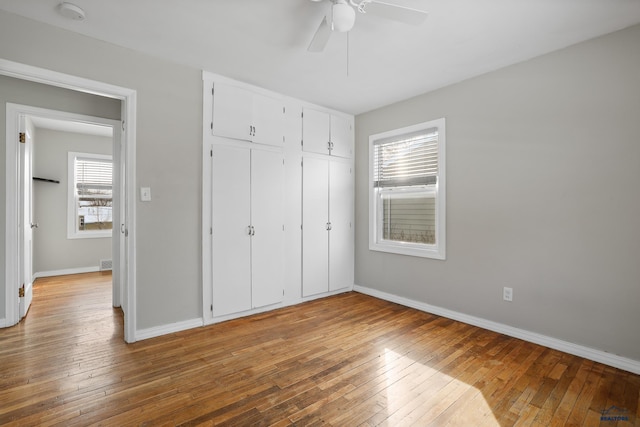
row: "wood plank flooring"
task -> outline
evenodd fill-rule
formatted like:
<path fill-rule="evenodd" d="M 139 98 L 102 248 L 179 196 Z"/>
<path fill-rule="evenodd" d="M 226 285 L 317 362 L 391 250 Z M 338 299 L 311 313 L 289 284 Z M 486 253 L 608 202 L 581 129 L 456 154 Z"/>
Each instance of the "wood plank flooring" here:
<path fill-rule="evenodd" d="M 355 293 L 344 294 L 245 318 L 126 345 L 123 340 L 122 311 L 111 307 L 110 276 L 95 273 L 37 280 L 34 290 L 34 302 L 26 319 L 15 327 L 0 330 L 0 425 L 75 426 L 175 425 L 372 426 L 558 426 L 567 425 L 640 426 L 640 376 L 492 332 Z M 627 420 L 609 421 L 602 416 Z M 604 416 L 601 411 L 614 407 Z"/>

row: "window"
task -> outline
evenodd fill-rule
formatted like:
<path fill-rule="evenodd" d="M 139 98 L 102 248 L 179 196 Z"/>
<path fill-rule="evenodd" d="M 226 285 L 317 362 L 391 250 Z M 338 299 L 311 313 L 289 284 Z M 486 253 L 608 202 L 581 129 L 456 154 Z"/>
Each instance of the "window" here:
<path fill-rule="evenodd" d="M 369 181 L 370 199 L 369 248 L 373 250 L 445 260 L 445 118 L 369 136 Z"/>
<path fill-rule="evenodd" d="M 112 180 L 112 157 L 108 155 L 69 152 L 68 197 L 68 218 L 67 235 L 69 239 L 84 238 L 111 237 L 112 233 L 112 207 L 113 203 Z"/>

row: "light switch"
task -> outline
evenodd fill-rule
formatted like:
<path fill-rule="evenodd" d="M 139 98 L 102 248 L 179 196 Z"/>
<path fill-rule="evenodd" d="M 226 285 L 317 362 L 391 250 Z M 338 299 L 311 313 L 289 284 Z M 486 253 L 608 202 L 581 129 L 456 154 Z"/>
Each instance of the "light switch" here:
<path fill-rule="evenodd" d="M 141 201 L 151 201 L 151 191 L 150 187 L 141 187 L 140 190 L 140 195 Z"/>

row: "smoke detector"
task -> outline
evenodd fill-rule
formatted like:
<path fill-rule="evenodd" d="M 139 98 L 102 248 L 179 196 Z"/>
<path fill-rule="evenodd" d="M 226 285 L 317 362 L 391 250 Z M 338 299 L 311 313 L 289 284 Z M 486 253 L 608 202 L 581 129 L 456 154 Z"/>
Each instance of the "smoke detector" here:
<path fill-rule="evenodd" d="M 85 14 L 84 10 L 80 7 L 72 3 L 64 2 L 59 4 L 58 8 L 58 12 L 63 16 L 70 19 L 77 21 L 83 21 L 85 18 Z"/>

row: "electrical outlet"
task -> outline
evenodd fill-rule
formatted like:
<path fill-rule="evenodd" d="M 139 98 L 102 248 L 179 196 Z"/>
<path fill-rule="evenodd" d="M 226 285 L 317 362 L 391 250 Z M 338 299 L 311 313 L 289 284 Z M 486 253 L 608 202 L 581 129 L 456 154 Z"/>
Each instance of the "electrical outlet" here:
<path fill-rule="evenodd" d="M 513 299 L 513 289 L 509 287 L 504 287 L 503 290 L 503 300 L 511 302 Z"/>

